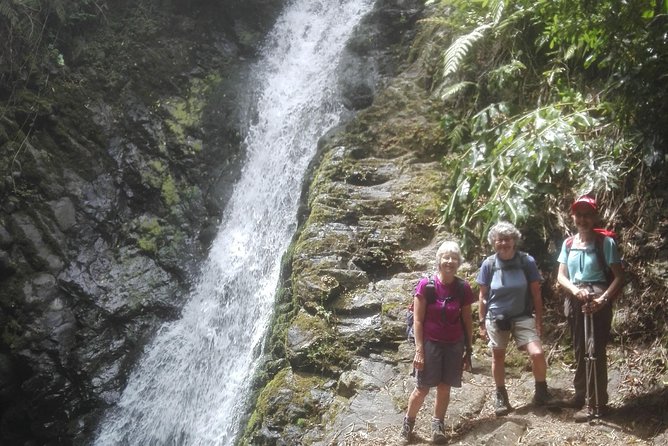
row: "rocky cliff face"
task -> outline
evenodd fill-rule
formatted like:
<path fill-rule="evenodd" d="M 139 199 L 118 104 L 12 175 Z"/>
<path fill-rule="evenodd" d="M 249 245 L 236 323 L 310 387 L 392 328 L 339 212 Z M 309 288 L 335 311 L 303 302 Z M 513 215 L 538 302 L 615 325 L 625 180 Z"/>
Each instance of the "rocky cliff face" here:
<path fill-rule="evenodd" d="M 100 410 L 116 401 L 129 369 L 160 322 L 177 317 L 199 262 L 214 234 L 241 156 L 241 121 L 249 103 L 238 94 L 238 80 L 282 4 L 263 1 L 235 2 L 108 2 L 99 26 L 59 42 L 60 63 L 22 84 L 2 85 L 3 102 L 0 114 L 0 292 L 0 444 L 69 444 L 86 442 Z"/>

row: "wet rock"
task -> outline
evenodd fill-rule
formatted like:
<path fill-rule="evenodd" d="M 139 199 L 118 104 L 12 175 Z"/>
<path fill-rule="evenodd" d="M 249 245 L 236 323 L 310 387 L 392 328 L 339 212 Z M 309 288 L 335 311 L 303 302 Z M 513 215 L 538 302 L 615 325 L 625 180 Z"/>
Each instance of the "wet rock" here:
<path fill-rule="evenodd" d="M 18 390 L 17 386 L 16 367 L 11 358 L 7 354 L 0 353 L 0 401 L 4 401 L 6 403 Z"/>
<path fill-rule="evenodd" d="M 51 273 L 58 273 L 62 268 L 64 264 L 63 260 L 54 252 L 52 248 L 45 239 L 41 230 L 36 226 L 35 222 L 27 214 L 18 212 L 11 215 L 12 222 L 21 234 L 24 242 L 27 246 L 27 249 L 35 254 L 35 259 L 39 262 L 35 266 L 39 268 L 43 267 Z"/>
<path fill-rule="evenodd" d="M 13 238 L 6 228 L 4 226 L 0 225 L 0 248 L 7 249 L 13 242 Z"/>
<path fill-rule="evenodd" d="M 59 227 L 62 231 L 66 231 L 71 228 L 76 224 L 76 213 L 74 205 L 71 199 L 66 197 L 56 201 L 50 202 L 49 204 L 52 210 L 55 219 Z"/>
<path fill-rule="evenodd" d="M 376 94 L 378 86 L 383 85 L 389 77 L 395 75 L 399 59 L 407 48 L 398 44 L 404 39 L 409 40 L 414 31 L 414 25 L 420 14 L 422 6 L 417 1 L 391 1 L 376 1 L 373 11 L 362 21 L 349 41 L 343 54 L 340 66 L 338 83 L 342 93 L 346 107 L 352 110 L 361 110 L 371 105 Z"/>
<path fill-rule="evenodd" d="M 9 253 L 3 250 L 0 250 L 0 281 L 12 275 L 17 271 L 11 260 Z"/>

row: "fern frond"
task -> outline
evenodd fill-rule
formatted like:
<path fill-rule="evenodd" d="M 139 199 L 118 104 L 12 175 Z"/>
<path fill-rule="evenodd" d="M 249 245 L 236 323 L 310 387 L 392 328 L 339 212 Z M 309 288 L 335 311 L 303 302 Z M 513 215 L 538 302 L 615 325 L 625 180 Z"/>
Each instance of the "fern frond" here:
<path fill-rule="evenodd" d="M 454 41 L 446 51 L 444 57 L 444 70 L 443 77 L 445 78 L 454 73 L 457 72 L 464 58 L 465 58 L 473 44 L 479 40 L 484 36 L 484 32 L 492 26 L 488 24 L 484 24 L 479 26 L 466 35 L 461 36 Z"/>
<path fill-rule="evenodd" d="M 506 0 L 490 0 L 489 8 L 491 12 L 492 19 L 492 23 L 495 25 L 500 22 L 504 12 L 506 4 Z"/>
<path fill-rule="evenodd" d="M 457 146 L 461 145 L 464 141 L 465 137 L 468 133 L 468 129 L 467 124 L 463 122 L 456 125 L 451 131 L 448 136 L 449 141 L 451 142 L 452 146 Z"/>
<path fill-rule="evenodd" d="M 446 88 L 441 95 L 441 99 L 444 100 L 459 93 L 465 89 L 470 86 L 474 86 L 477 85 L 473 82 L 467 81 L 463 81 L 458 83 L 457 83 Z"/>
<path fill-rule="evenodd" d="M 424 24 L 430 24 L 442 26 L 446 26 L 450 24 L 450 23 L 446 18 L 442 17 L 430 17 L 428 18 L 420 19 L 417 23 Z"/>

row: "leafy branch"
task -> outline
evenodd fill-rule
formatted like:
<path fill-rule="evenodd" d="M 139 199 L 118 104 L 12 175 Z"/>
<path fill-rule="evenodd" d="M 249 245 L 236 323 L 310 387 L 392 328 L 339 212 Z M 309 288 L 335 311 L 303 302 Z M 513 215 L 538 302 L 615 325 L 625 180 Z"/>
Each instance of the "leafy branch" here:
<path fill-rule="evenodd" d="M 461 155 L 447 159 L 444 167 L 452 173 L 449 186 L 451 191 L 442 212 L 442 224 L 455 222 L 453 229 L 461 234 L 466 249 L 482 240 L 489 227 L 499 219 L 508 220 L 516 224 L 523 223 L 533 215 L 554 213 L 557 206 L 558 197 L 569 192 L 570 186 L 582 193 L 593 190 L 609 190 L 617 188 L 625 167 L 616 156 L 626 148 L 624 141 L 613 141 L 605 121 L 594 116 L 600 112 L 593 104 L 586 108 L 582 104 L 564 103 L 552 104 L 512 117 L 506 104 L 491 104 L 475 115 L 471 122 L 471 142 L 466 145 Z M 607 150 L 611 145 L 616 150 Z"/>

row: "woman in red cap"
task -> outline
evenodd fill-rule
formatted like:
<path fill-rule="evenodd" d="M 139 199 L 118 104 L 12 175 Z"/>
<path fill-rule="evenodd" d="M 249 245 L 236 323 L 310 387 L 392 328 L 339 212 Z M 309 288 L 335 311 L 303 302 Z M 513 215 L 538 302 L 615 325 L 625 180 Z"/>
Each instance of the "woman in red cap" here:
<path fill-rule="evenodd" d="M 608 409 L 607 376 L 607 357 L 606 350 L 613 314 L 613 301 L 623 286 L 623 273 L 620 257 L 614 239 L 594 230 L 599 219 L 596 200 L 592 197 L 585 195 L 578 198 L 570 208 L 578 233 L 564 241 L 559 257 L 558 283 L 570 294 L 566 303 L 567 314 L 570 324 L 576 361 L 576 370 L 574 380 L 575 395 L 569 406 L 581 409 L 574 415 L 577 422 L 587 421 L 591 415 L 591 407 L 597 406 L 599 416 L 605 415 Z M 587 395 L 586 356 L 584 327 L 585 313 L 592 313 L 595 359 L 595 370 L 589 380 L 589 393 L 590 401 L 585 401 Z"/>

